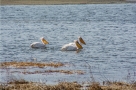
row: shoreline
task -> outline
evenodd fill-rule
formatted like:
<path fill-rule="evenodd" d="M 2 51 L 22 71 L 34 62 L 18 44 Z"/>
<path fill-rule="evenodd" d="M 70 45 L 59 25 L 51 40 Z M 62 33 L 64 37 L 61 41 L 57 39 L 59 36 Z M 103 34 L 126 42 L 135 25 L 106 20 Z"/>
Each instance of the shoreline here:
<path fill-rule="evenodd" d="M 0 5 L 59 5 L 74 4 L 111 4 L 126 3 L 131 1 L 121 0 L 110 0 L 112 1 L 106 0 L 73 0 L 75 1 L 71 0 L 1 0 Z"/>

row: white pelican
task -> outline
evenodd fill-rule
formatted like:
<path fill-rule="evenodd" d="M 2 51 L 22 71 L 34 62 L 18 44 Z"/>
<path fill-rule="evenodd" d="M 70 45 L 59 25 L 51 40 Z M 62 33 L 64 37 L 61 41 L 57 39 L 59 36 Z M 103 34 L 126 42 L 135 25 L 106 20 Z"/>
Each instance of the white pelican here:
<path fill-rule="evenodd" d="M 44 39 L 44 37 L 42 37 L 40 38 L 42 43 L 38 42 L 35 42 L 30 45 L 32 48 L 45 48 L 47 43 L 48 44 L 49 44 L 47 40 Z"/>
<path fill-rule="evenodd" d="M 64 46 L 63 45 L 61 49 L 62 51 L 76 51 L 80 49 L 83 49 L 82 45 L 81 44 L 87 44 L 84 41 L 81 37 L 78 38 L 79 39 L 80 43 L 78 42 L 78 40 L 75 40 L 74 43 L 65 44 Z M 80 43 L 82 43 L 80 44 Z"/>

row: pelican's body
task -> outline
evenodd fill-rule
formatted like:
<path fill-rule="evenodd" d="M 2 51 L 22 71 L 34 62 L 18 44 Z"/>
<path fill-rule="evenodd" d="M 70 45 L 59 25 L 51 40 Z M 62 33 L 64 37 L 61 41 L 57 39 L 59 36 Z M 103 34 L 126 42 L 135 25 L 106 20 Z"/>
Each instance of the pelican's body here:
<path fill-rule="evenodd" d="M 65 44 L 61 49 L 63 51 L 77 51 L 78 49 L 82 49 L 82 46 L 77 42 L 79 41 L 75 40 L 74 43 Z"/>
<path fill-rule="evenodd" d="M 48 45 L 49 43 L 42 37 L 41 39 L 42 43 L 38 42 L 35 42 L 30 45 L 32 48 L 45 48 L 47 43 Z"/>
<path fill-rule="evenodd" d="M 44 44 L 39 42 L 35 42 L 31 44 L 31 47 L 34 48 L 45 48 L 47 46 Z"/>
<path fill-rule="evenodd" d="M 86 44 L 82 38 L 80 36 L 79 39 L 80 43 L 76 40 L 72 43 L 66 44 L 63 46 L 62 46 L 61 50 L 64 51 L 77 51 L 78 49 L 82 49 L 83 48 L 81 44 L 79 43 Z"/>

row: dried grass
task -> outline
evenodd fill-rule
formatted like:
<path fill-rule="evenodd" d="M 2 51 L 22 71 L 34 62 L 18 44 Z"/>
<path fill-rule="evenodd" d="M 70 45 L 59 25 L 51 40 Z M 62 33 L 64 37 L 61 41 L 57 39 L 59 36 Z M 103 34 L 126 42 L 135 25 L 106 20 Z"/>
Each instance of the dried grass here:
<path fill-rule="evenodd" d="M 35 74 L 48 73 L 59 73 L 72 74 L 76 73 L 79 74 L 84 74 L 84 72 L 79 70 L 74 71 L 72 70 L 46 70 L 42 71 L 37 71 L 31 72 L 27 71 L 23 72 L 20 73 L 27 74 Z M 11 73 L 12 73 L 12 72 L 11 71 Z M 13 71 L 13 73 L 14 73 L 14 72 Z"/>
<path fill-rule="evenodd" d="M 14 80 L 16 81 L 9 82 L 8 85 L 0 85 L 0 90 L 81 90 L 83 89 L 83 85 L 79 84 L 76 82 L 61 82 L 56 85 L 48 85 L 39 83 L 29 82 L 28 82 L 24 80 L 18 80 L 20 81 Z M 115 83 L 111 82 L 111 84 L 106 86 L 102 86 L 98 83 L 95 82 L 91 83 L 90 84 L 85 90 L 136 90 L 136 87 L 134 86 L 133 86 L 136 82 L 135 82 L 131 84 L 124 84 L 124 82 L 117 82 Z"/>
<path fill-rule="evenodd" d="M 11 62 L 5 62 L 1 63 L 1 67 L 0 68 L 6 69 L 8 67 L 13 67 L 23 69 L 21 68 L 26 69 L 28 67 L 35 67 L 44 68 L 46 66 L 54 67 L 57 68 L 63 66 L 64 64 L 59 62 L 55 63 L 53 62 L 49 63 L 45 63 L 33 62 L 18 62 L 15 61 Z M 75 73 L 80 74 L 84 74 L 84 72 L 80 70 L 44 70 L 40 71 L 40 70 L 31 72 L 29 71 L 24 70 L 24 71 L 19 72 L 21 71 L 13 71 L 9 73 L 18 73 L 29 74 L 33 74 L 48 73 L 58 73 L 73 74 Z"/>
<path fill-rule="evenodd" d="M 35 83 L 29 82 L 31 83 L 26 83 L 26 81 L 17 81 L 19 82 L 18 84 L 16 80 L 15 82 L 10 82 L 10 84 L 8 86 L 0 85 L 0 90 L 80 90 L 81 86 L 80 84 L 73 82 L 63 82 L 59 83 L 56 85 L 48 85 L 39 83 Z"/>
<path fill-rule="evenodd" d="M 90 84 L 88 88 L 88 90 L 103 90 L 100 85 L 99 83 L 94 82 Z"/>
<path fill-rule="evenodd" d="M 110 90 L 136 90 L 136 86 L 133 85 L 136 83 L 136 82 L 131 83 L 127 83 L 118 81 L 111 81 L 113 82 L 109 81 L 105 81 L 105 85 L 107 86 L 103 86 L 103 89 L 106 90 L 108 88 Z"/>
<path fill-rule="evenodd" d="M 6 67 L 11 66 L 20 68 L 23 67 L 27 67 L 32 66 L 42 68 L 46 66 L 57 67 L 55 68 L 63 66 L 64 64 L 59 62 L 55 63 L 55 62 L 46 63 L 32 62 L 18 62 L 14 61 L 12 62 L 4 62 L 0 63 L 1 65 L 1 67 Z"/>

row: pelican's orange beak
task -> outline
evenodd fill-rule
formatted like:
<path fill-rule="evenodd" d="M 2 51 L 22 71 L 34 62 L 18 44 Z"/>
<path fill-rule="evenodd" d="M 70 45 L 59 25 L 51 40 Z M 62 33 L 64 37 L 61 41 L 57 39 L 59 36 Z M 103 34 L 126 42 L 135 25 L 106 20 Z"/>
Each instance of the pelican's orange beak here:
<path fill-rule="evenodd" d="M 85 41 L 80 37 L 79 40 L 81 43 L 86 45 Z"/>
<path fill-rule="evenodd" d="M 42 38 L 42 42 L 45 44 L 49 44 L 49 43 L 46 39 Z"/>

